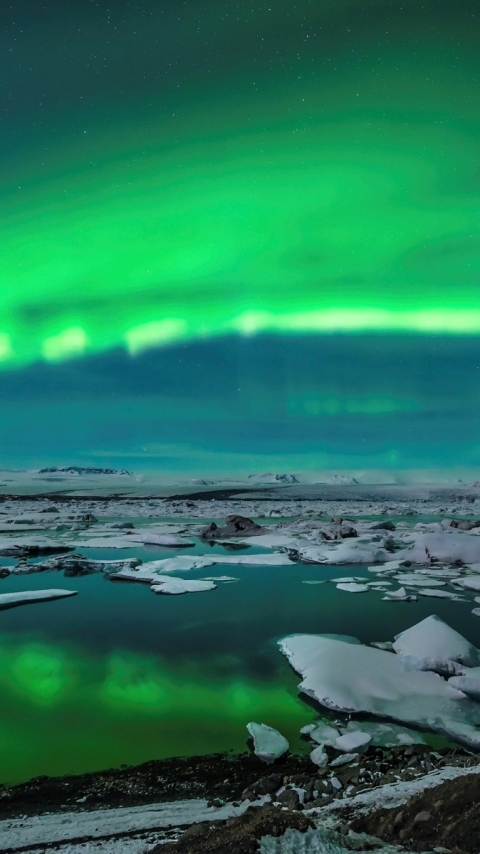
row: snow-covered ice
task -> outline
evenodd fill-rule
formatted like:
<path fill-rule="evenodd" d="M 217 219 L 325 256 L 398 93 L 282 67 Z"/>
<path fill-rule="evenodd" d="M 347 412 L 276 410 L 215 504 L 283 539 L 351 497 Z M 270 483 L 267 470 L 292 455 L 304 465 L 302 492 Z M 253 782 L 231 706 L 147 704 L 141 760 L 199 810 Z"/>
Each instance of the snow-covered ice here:
<path fill-rule="evenodd" d="M 469 746 L 480 747 L 480 732 L 475 728 L 480 722 L 480 708 L 434 673 L 409 669 L 402 661 L 399 655 L 365 646 L 316 635 L 294 635 L 280 640 L 279 645 L 295 670 L 302 675 L 301 690 L 327 708 L 341 712 L 362 712 L 442 733 Z"/>
<path fill-rule="evenodd" d="M 182 594 L 204 592 L 212 590 L 216 588 L 216 584 L 212 581 L 200 580 L 190 580 L 178 578 L 167 578 L 163 580 L 159 579 L 151 588 L 153 592 L 157 594 L 174 595 L 178 595 Z"/>
<path fill-rule="evenodd" d="M 32 604 L 39 602 L 52 601 L 58 599 L 69 597 L 77 595 L 77 591 L 61 589 L 42 589 L 44 590 L 18 592 L 12 593 L 0 594 L 0 609 L 8 608 L 19 605 Z"/>
<path fill-rule="evenodd" d="M 393 647 L 398 656 L 410 656 L 418 660 L 427 659 L 432 659 L 440 661 L 454 661 L 472 667 L 480 665 L 480 654 L 476 647 L 459 633 L 453 629 L 436 615 L 431 615 L 415 625 L 395 636 Z"/>
<path fill-rule="evenodd" d="M 247 724 L 247 729 L 254 742 L 254 752 L 260 759 L 267 763 L 272 763 L 286 752 L 289 748 L 289 743 L 283 735 L 275 729 L 262 723 L 251 722 Z"/>

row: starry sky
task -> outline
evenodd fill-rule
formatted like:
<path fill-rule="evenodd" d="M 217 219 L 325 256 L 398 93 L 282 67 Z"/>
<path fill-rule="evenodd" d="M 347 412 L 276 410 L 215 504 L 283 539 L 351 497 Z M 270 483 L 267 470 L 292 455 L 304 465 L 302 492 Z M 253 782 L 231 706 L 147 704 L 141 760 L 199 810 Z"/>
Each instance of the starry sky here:
<path fill-rule="evenodd" d="M 480 12 L 471 0 L 308 0 L 268 2 L 175 0 L 38 2 L 14 0 L 1 8 L 2 53 L 0 163 L 0 466 L 86 463 L 198 473 L 367 467 L 421 468 L 479 464 L 480 206 L 479 152 Z"/>

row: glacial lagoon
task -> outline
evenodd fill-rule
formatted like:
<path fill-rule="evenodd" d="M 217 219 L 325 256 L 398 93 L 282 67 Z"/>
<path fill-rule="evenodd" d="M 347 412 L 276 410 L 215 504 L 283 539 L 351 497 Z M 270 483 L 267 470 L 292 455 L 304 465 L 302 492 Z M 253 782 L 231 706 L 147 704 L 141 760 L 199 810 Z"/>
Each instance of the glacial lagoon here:
<path fill-rule="evenodd" d="M 79 591 L 77 596 L 62 600 L 0 610 L 0 682 L 2 697 L 0 714 L 1 782 L 15 782 L 39 775 L 58 775 L 103 769 L 176 755 L 194 755 L 247 749 L 246 724 L 252 720 L 265 722 L 286 735 L 293 750 L 307 753 L 312 748 L 300 739 L 299 729 L 317 719 L 320 708 L 298 695 L 299 678 L 279 651 L 277 641 L 286 635 L 300 633 L 353 635 L 363 643 L 392 640 L 394 635 L 434 613 L 480 647 L 480 619 L 472 614 L 470 602 L 423 598 L 411 603 L 385 602 L 380 591 L 351 596 L 331 583 L 307 584 L 351 576 L 375 580 L 365 564 L 319 565 L 296 563 L 290 566 L 245 566 L 221 563 L 180 574 L 191 579 L 228 575 L 239 580 L 231 583 L 218 582 L 215 590 L 198 595 L 154 596 L 146 584 L 110 580 L 103 572 L 66 578 L 58 571 L 10 575 L 0 581 L 0 594 L 57 587 Z M 210 545 L 194 538 L 195 546 L 185 549 L 133 545 L 132 549 L 100 548 L 76 549 L 92 559 L 101 561 L 138 558 L 144 563 L 181 554 L 233 555 L 228 545 Z M 252 544 L 241 550 L 242 555 L 268 553 Z M 1 557 L 0 564 L 11 567 L 17 562 L 11 557 Z M 441 737 L 429 734 L 431 744 L 441 743 Z M 264 520 L 270 525 L 281 523 L 282 518 Z M 196 518 L 186 521 L 196 525 L 203 520 Z"/>

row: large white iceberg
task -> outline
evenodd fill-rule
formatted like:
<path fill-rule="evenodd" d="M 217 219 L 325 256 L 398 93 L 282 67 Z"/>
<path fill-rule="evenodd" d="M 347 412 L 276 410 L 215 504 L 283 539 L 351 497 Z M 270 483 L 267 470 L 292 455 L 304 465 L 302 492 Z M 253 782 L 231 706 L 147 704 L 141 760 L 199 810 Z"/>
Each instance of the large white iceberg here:
<path fill-rule="evenodd" d="M 472 668 L 480 664 L 480 655 L 475 646 L 448 625 L 436 615 L 431 615 L 417 624 L 395 636 L 393 648 L 399 656 L 410 656 L 418 660 L 430 659 L 440 661 L 454 661 Z"/>
<path fill-rule="evenodd" d="M 480 723 L 480 707 L 435 674 L 408 668 L 399 656 L 374 648 L 316 635 L 294 635 L 281 640 L 278 644 L 294 669 L 304 677 L 299 687 L 308 695 L 327 708 L 342 712 L 361 712 L 410 724 L 444 734 L 469 746 L 480 747 L 480 733 L 475 726 Z"/>
<path fill-rule="evenodd" d="M 285 737 L 275 729 L 264 724 L 251 722 L 247 724 L 247 730 L 252 737 L 254 742 L 254 752 L 259 758 L 268 763 L 272 763 L 289 749 L 289 743 Z"/>

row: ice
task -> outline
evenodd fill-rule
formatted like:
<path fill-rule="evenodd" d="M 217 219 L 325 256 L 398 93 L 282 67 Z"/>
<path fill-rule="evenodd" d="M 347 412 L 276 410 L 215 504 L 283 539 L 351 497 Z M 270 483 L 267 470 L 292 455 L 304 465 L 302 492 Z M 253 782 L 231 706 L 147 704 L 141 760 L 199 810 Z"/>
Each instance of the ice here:
<path fill-rule="evenodd" d="M 442 590 L 433 589 L 427 588 L 418 588 L 416 592 L 421 596 L 432 598 L 439 598 L 448 599 L 456 601 L 464 601 L 454 593 Z"/>
<path fill-rule="evenodd" d="M 284 754 L 289 748 L 289 744 L 286 738 L 275 729 L 262 723 L 260 724 L 253 722 L 247 723 L 247 730 L 252 737 L 254 742 L 254 752 L 259 758 L 267 763 L 271 763 Z"/>
<path fill-rule="evenodd" d="M 395 577 L 398 581 L 405 585 L 410 586 L 425 586 L 426 580 L 427 580 L 425 576 L 409 574 L 405 573 L 406 574 L 396 575 Z M 432 578 L 428 578 L 428 584 L 432 587 L 438 587 L 445 586 L 446 582 Z"/>
<path fill-rule="evenodd" d="M 372 740 L 372 736 L 366 732 L 359 730 L 349 731 L 337 738 L 333 745 L 336 749 L 346 753 L 356 752 L 364 750 Z"/>
<path fill-rule="evenodd" d="M 318 744 L 323 745 L 333 746 L 336 740 L 340 735 L 339 729 L 323 721 L 318 721 L 309 734 L 311 739 Z"/>
<path fill-rule="evenodd" d="M 345 583 L 364 582 L 365 580 L 363 576 L 346 576 L 342 577 L 329 579 L 335 583 Z"/>
<path fill-rule="evenodd" d="M 361 564 L 387 560 L 389 555 L 383 548 L 373 547 L 353 538 L 349 539 L 337 543 L 339 544 L 331 545 L 326 543 L 321 546 L 307 546 L 299 549 L 299 557 L 302 562 L 307 563 L 317 563 L 334 565 L 347 564 Z"/>
<path fill-rule="evenodd" d="M 455 584 L 470 590 L 480 591 L 480 575 L 473 575 L 455 579 Z"/>
<path fill-rule="evenodd" d="M 425 744 L 425 740 L 419 733 L 391 723 L 386 723 L 363 721 L 350 721 L 347 725 L 345 729 L 347 733 L 360 731 L 371 735 L 371 742 L 372 746 L 386 747 L 386 748 L 404 745 Z"/>
<path fill-rule="evenodd" d="M 177 537 L 172 535 L 168 535 L 151 533 L 145 533 L 143 534 L 135 534 L 131 538 L 146 545 L 156 545 L 170 547 L 179 547 L 181 548 L 194 546 L 195 545 L 194 541 L 181 537 Z"/>
<path fill-rule="evenodd" d="M 392 591 L 387 591 L 386 596 L 382 597 L 383 600 L 390 601 L 416 601 L 417 597 L 414 595 L 409 595 L 404 587 L 400 587 L 398 590 Z"/>
<path fill-rule="evenodd" d="M 212 581 L 198 580 L 189 580 L 178 578 L 169 578 L 164 580 L 158 579 L 151 587 L 152 591 L 157 594 L 178 595 L 189 593 L 194 593 L 210 591 L 216 588 L 216 584 Z"/>
<path fill-rule="evenodd" d="M 480 747 L 480 733 L 474 726 L 480 723 L 480 708 L 434 673 L 418 671 L 407 667 L 399 656 L 370 647 L 315 635 L 295 635 L 280 640 L 279 645 L 295 670 L 302 675 L 301 690 L 327 708 L 341 712 L 356 713 L 362 712 L 442 733 L 469 746 Z"/>
<path fill-rule="evenodd" d="M 475 608 L 470 612 L 475 616 L 480 616 L 480 608 Z"/>
<path fill-rule="evenodd" d="M 464 668 L 464 675 L 452 676 L 447 682 L 454 688 L 461 691 L 468 696 L 476 701 L 480 701 L 480 667 L 473 668 Z"/>
<path fill-rule="evenodd" d="M 336 585 L 336 589 L 344 591 L 354 593 L 369 592 L 369 588 L 366 584 L 362 584 L 353 582 L 349 583 L 340 583 Z"/>
<path fill-rule="evenodd" d="M 413 535 L 413 541 L 412 545 L 398 552 L 395 558 L 402 559 L 407 559 L 415 563 L 430 563 L 432 558 L 447 563 L 453 563 L 458 560 L 465 564 L 480 562 L 480 537 L 464 532 L 442 532 Z"/>
<path fill-rule="evenodd" d="M 44 589 L 36 591 L 28 591 L 0 594 L 0 609 L 3 609 L 25 604 L 30 604 L 43 601 L 51 601 L 72 596 L 77 595 L 77 591 L 61 589 Z"/>
<path fill-rule="evenodd" d="M 410 656 L 416 660 L 431 659 L 442 661 L 455 661 L 466 666 L 473 667 L 480 664 L 480 653 L 470 642 L 435 615 L 431 615 L 417 624 L 395 636 L 393 647 L 398 656 Z"/>
<path fill-rule="evenodd" d="M 323 744 L 321 744 L 312 750 L 310 754 L 310 758 L 313 763 L 319 767 L 326 767 L 328 763 L 328 757 Z"/>
<path fill-rule="evenodd" d="M 241 579 L 231 576 L 224 575 L 220 576 L 214 576 L 206 577 L 202 580 L 216 582 L 230 583 L 237 582 Z"/>

